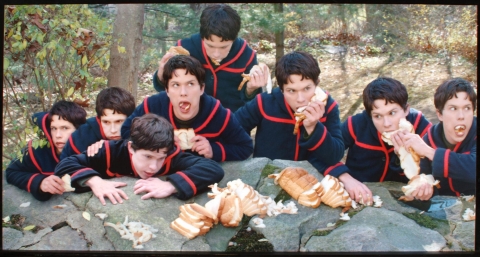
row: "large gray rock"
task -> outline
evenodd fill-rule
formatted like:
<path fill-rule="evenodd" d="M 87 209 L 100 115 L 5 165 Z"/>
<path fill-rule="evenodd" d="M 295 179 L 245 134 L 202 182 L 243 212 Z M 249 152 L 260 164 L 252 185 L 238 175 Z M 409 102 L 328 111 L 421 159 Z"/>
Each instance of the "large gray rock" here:
<path fill-rule="evenodd" d="M 154 251 L 221 252 L 228 250 L 229 243 L 241 228 L 248 225 L 254 232 L 263 234 L 276 252 L 327 251 L 466 251 L 474 250 L 474 222 L 464 222 L 461 217 L 466 208 L 473 208 L 474 203 L 452 197 L 435 197 L 432 203 L 437 209 L 424 213 L 425 218 L 440 218 L 446 224 L 431 229 L 423 227 L 404 215 L 419 215 L 418 205 L 397 201 L 398 197 L 402 195 L 401 188 L 404 184 L 395 182 L 366 183 L 373 193 L 383 200 L 382 208 L 364 207 L 349 211 L 352 217 L 349 221 L 339 222 L 341 207 L 334 209 L 323 204 L 315 209 L 301 206 L 294 200 L 285 198 L 285 204 L 293 200 L 298 208 L 298 213 L 293 215 L 287 214 L 263 218 L 266 228 L 257 228 L 251 219 L 245 215 L 239 227 L 229 228 L 217 224 L 205 235 L 190 240 L 170 228 L 170 223 L 180 215 L 179 207 L 184 204 L 194 202 L 204 206 L 210 199 L 205 191 L 184 202 L 174 197 L 141 200 L 141 195 L 133 194 L 133 187 L 137 179 L 125 177 L 111 179 L 127 183 L 122 189 L 130 198 L 123 203 L 114 205 L 108 199 L 105 206 L 90 192 L 78 194 L 70 193 L 54 196 L 46 202 L 39 202 L 26 192 L 3 182 L 2 218 L 16 214 L 25 218 L 20 224 L 20 230 L 8 227 L 2 229 L 3 250 L 11 251 L 32 250 L 105 251 Z M 286 167 L 302 167 L 320 181 L 324 176 L 306 161 L 298 162 L 282 160 L 270 160 L 266 158 L 251 158 L 240 162 L 225 162 L 221 164 L 225 172 L 225 177 L 218 183 L 218 187 L 225 187 L 229 181 L 240 179 L 245 183 L 252 186 L 261 194 L 273 198 L 285 194 L 272 178 L 266 177 L 267 173 L 278 173 Z M 143 244 L 143 249 L 132 249 L 132 241 L 121 238 L 120 234 L 112 227 L 104 226 L 104 222 L 123 223 L 128 215 L 128 221 L 143 222 L 158 230 L 155 237 Z M 316 236 L 319 230 L 331 230 L 330 234 L 323 236 Z M 25 231 L 21 229 L 29 225 L 35 225 L 37 229 Z M 102 220 L 94 214 L 104 213 L 109 216 Z M 84 211 L 90 215 L 90 221 L 83 217 Z M 21 203 L 31 202 L 28 207 L 20 207 Z"/>
<path fill-rule="evenodd" d="M 304 247 L 309 251 L 378 251 L 438 251 L 445 246 L 446 241 L 438 232 L 430 230 L 420 226 L 412 220 L 396 212 L 380 208 L 367 207 L 353 217 L 345 224 L 334 230 L 329 234 L 325 236 L 313 236 Z"/>

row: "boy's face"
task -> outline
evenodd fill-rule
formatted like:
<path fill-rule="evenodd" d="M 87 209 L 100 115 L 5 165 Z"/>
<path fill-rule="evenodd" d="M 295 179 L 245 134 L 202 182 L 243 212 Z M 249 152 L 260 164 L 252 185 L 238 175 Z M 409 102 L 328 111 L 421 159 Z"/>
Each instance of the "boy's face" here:
<path fill-rule="evenodd" d="M 437 115 L 439 120 L 443 122 L 443 127 L 446 139 L 449 143 L 454 144 L 458 143 L 463 141 L 467 135 L 472 125 L 474 116 L 473 105 L 466 92 L 456 92 L 457 97 L 454 96 L 446 102 L 441 114 L 437 109 Z"/>
<path fill-rule="evenodd" d="M 187 70 L 183 69 L 176 69 L 173 73 L 171 78 L 168 82 L 168 89 L 166 92 L 171 102 L 175 116 L 180 120 L 187 121 L 193 118 L 198 114 L 200 106 L 200 96 L 204 93 L 204 88 L 200 86 L 199 82 L 195 76 L 189 73 L 185 74 Z"/>
<path fill-rule="evenodd" d="M 219 63 L 225 58 L 226 58 L 233 44 L 233 40 L 223 41 L 222 42 L 222 38 L 215 35 L 211 35 L 210 39 L 203 38 L 203 43 L 208 57 L 215 60 Z"/>
<path fill-rule="evenodd" d="M 128 142 L 128 149 L 131 156 L 132 163 L 134 168 L 137 173 L 142 179 L 146 179 L 151 177 L 155 175 L 159 171 L 163 164 L 167 156 L 167 148 L 163 148 L 158 151 L 154 151 L 139 149 L 135 151 L 131 146 L 131 142 Z"/>
<path fill-rule="evenodd" d="M 118 112 L 114 112 L 114 110 L 110 109 L 104 109 L 103 111 L 103 115 L 100 117 L 102 129 L 103 130 L 105 135 L 108 140 L 117 140 L 121 139 L 120 130 L 121 132 L 121 127 L 124 121 L 126 120 L 127 116 Z"/>
<path fill-rule="evenodd" d="M 55 148 L 57 154 L 60 154 L 64 147 L 67 141 L 70 136 L 76 129 L 73 124 L 66 120 L 62 119 L 57 115 L 53 115 L 52 118 L 50 126 L 53 144 L 54 144 Z"/>
<path fill-rule="evenodd" d="M 373 109 L 371 112 L 371 116 L 375 127 L 379 133 L 395 131 L 399 128 L 400 119 L 404 118 L 408 115 L 409 111 L 409 106 L 406 111 L 397 103 L 389 103 L 385 104 L 385 99 L 378 99 L 373 102 Z"/>
<path fill-rule="evenodd" d="M 283 87 L 283 93 L 286 100 L 289 106 L 295 111 L 300 107 L 306 106 L 314 95 L 315 93 L 315 84 L 313 80 L 304 78 L 302 81 L 302 75 L 292 74 L 287 82 Z"/>

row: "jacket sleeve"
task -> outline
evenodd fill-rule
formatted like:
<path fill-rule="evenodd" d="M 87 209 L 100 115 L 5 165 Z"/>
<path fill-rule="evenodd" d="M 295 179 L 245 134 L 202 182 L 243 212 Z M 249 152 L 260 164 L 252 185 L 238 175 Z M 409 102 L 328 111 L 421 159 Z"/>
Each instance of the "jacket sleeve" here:
<path fill-rule="evenodd" d="M 56 166 L 55 171 L 55 175 L 61 177 L 68 173 L 71 177 L 71 183 L 72 187 L 76 188 L 75 192 L 81 192 L 86 190 L 80 186 L 79 182 L 93 176 L 98 176 L 102 178 L 107 178 L 106 171 L 107 164 L 105 146 L 103 146 L 98 153 L 91 157 L 89 157 L 84 153 L 79 154 L 70 156 L 60 161 L 60 163 Z M 109 142 L 110 141 L 105 141 L 104 144 Z M 91 188 L 86 187 L 88 191 Z"/>
<path fill-rule="evenodd" d="M 148 99 L 147 97 L 139 106 L 137 106 L 133 113 L 126 119 L 122 125 L 121 130 L 121 135 L 122 139 L 128 139 L 130 136 L 130 132 L 131 124 L 134 118 L 143 116 L 145 113 L 145 105 L 149 105 L 148 104 L 147 98 Z"/>
<path fill-rule="evenodd" d="M 450 178 L 457 181 L 463 181 L 461 182 L 471 183 L 476 180 L 476 143 L 468 153 L 457 153 L 452 151 L 448 149 L 441 148 L 437 148 L 435 152 L 431 167 L 432 173 L 434 177 Z"/>
<path fill-rule="evenodd" d="M 348 124 L 352 121 L 352 117 L 350 115 L 342 124 L 341 122 L 340 128 L 343 141 L 344 145 L 344 150 L 348 149 L 354 145 L 355 141 L 355 140 L 352 136 L 349 130 L 349 126 Z M 341 162 L 337 162 L 337 163 L 326 168 L 326 170 L 321 174 L 325 175 L 329 174 L 330 175 L 338 178 L 341 174 L 350 172 L 348 168 L 345 164 Z"/>
<path fill-rule="evenodd" d="M 258 102 L 256 98 L 254 101 L 251 101 L 247 103 L 243 106 L 238 109 L 234 114 L 235 117 L 239 123 L 243 128 L 246 132 L 246 133 L 250 135 L 251 134 L 251 130 L 253 129 L 261 123 L 263 117 L 262 116 L 259 111 Z M 257 97 L 261 97 L 261 95 L 257 95 Z"/>
<path fill-rule="evenodd" d="M 18 159 L 14 159 L 8 166 L 5 171 L 6 173 L 6 178 L 7 182 L 19 188 L 31 193 L 35 199 L 41 201 L 45 201 L 49 199 L 52 195 L 49 193 L 41 191 L 40 186 L 42 182 L 49 175 L 42 174 L 40 170 L 34 165 L 31 159 L 30 155 L 27 150 L 29 148 L 25 148 L 21 151 L 23 152 L 22 160 Z"/>
<path fill-rule="evenodd" d="M 253 152 L 253 142 L 251 138 L 240 125 L 235 116 L 228 108 L 226 117 L 227 121 L 227 125 L 223 131 L 221 132 L 219 140 L 213 140 L 209 142 L 212 147 L 213 155 L 213 160 L 218 162 L 229 161 L 235 161 L 244 160 L 248 158 Z"/>
<path fill-rule="evenodd" d="M 220 182 L 224 175 L 224 171 L 219 164 L 212 160 L 190 154 L 190 153 L 181 152 L 173 158 L 167 178 L 175 187 L 178 191 L 173 195 L 182 200 L 186 200 L 208 189 L 209 185 Z"/>
<path fill-rule="evenodd" d="M 165 87 L 163 83 L 162 83 L 158 77 L 158 69 L 153 75 L 152 79 L 154 88 L 157 92 L 165 91 Z"/>
<path fill-rule="evenodd" d="M 329 105 L 327 105 L 325 111 L 327 114 L 325 123 L 318 122 L 312 134 L 306 139 L 302 136 L 299 143 L 300 147 L 308 149 L 310 156 L 313 156 L 327 165 L 333 165 L 340 161 L 344 155 L 345 149 L 340 128 L 340 122 L 338 104 L 329 96 Z M 304 136 L 306 133 L 305 128 L 302 125 L 300 132 Z M 319 172 L 323 173 L 325 169 Z"/>

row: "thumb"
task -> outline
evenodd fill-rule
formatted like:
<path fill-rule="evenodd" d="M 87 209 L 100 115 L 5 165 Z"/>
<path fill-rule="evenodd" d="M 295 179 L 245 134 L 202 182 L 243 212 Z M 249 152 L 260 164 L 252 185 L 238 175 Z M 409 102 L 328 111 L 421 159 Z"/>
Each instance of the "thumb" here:
<path fill-rule="evenodd" d="M 122 187 L 128 185 L 124 182 L 114 182 L 114 187 Z"/>

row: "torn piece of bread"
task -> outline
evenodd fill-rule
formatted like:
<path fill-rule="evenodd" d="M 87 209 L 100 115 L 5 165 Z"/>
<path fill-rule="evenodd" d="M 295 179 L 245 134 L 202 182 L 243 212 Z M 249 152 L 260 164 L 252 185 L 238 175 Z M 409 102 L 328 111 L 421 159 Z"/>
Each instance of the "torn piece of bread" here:
<path fill-rule="evenodd" d="M 180 146 L 181 150 L 187 150 L 192 148 L 193 144 L 194 143 L 189 141 L 195 136 L 195 134 L 193 128 L 190 128 L 186 129 L 178 129 L 174 130 L 174 135 L 177 136 L 180 142 Z"/>
<path fill-rule="evenodd" d="M 318 100 L 322 102 L 326 105 L 328 97 L 328 95 L 318 86 L 316 86 L 315 91 L 315 93 L 310 100 L 310 101 L 307 106 L 299 107 L 294 114 L 296 121 L 296 122 L 293 133 L 295 135 L 298 133 L 300 124 L 306 117 L 303 113 L 308 105 L 310 105 L 311 102 L 316 101 Z"/>
<path fill-rule="evenodd" d="M 171 53 L 177 55 L 190 55 L 189 51 L 184 48 L 181 46 L 172 46 L 168 51 L 168 53 Z"/>
<path fill-rule="evenodd" d="M 64 175 L 61 179 L 64 181 L 64 186 L 65 192 L 71 192 L 75 191 L 75 188 L 71 187 L 71 178 L 69 174 Z"/>

